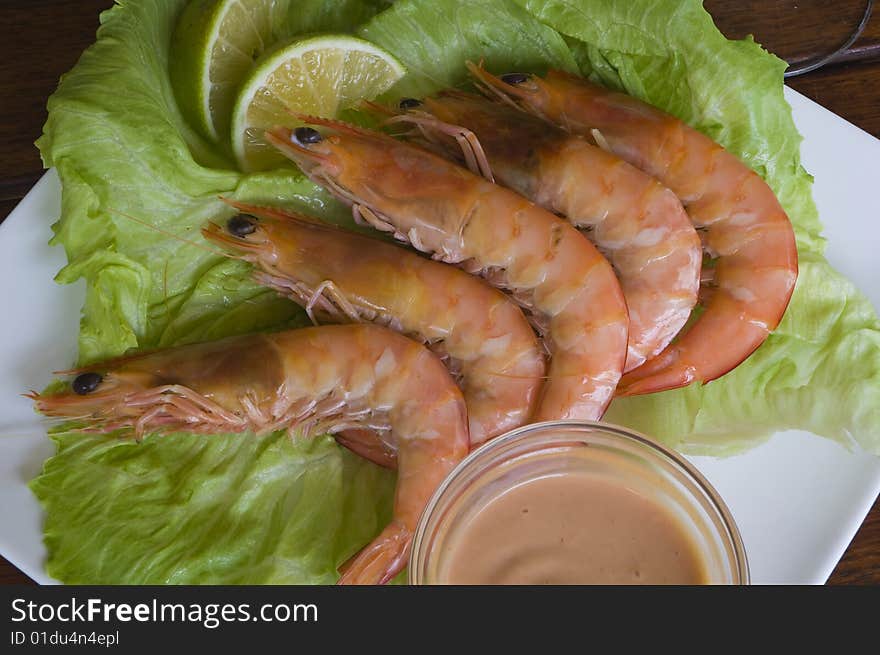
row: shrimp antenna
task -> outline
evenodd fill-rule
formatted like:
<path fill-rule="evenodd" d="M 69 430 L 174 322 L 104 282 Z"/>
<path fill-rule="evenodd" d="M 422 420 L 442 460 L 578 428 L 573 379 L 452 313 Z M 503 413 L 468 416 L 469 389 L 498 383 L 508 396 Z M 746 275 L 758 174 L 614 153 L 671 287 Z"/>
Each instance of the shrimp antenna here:
<path fill-rule="evenodd" d="M 384 124 L 410 123 L 426 130 L 448 135 L 454 138 L 460 147 L 468 169 L 493 183 L 495 182 L 491 167 L 477 136 L 470 130 L 463 127 L 454 125 L 441 121 L 429 113 L 420 111 L 399 115 L 388 119 Z"/>
<path fill-rule="evenodd" d="M 485 69 L 481 60 L 478 65 L 470 61 L 466 61 L 466 66 L 472 77 L 475 78 L 473 83 L 477 90 L 488 98 L 498 100 L 514 108 L 543 118 L 532 109 L 521 105 L 514 99 L 514 95 L 519 97 L 524 94 L 520 91 L 512 88 L 508 91 L 507 89 L 502 90 L 502 85 L 506 87 L 500 78 L 490 73 Z"/>
<path fill-rule="evenodd" d="M 282 220 L 305 223 L 318 226 L 330 227 L 328 224 L 315 217 L 304 214 L 297 211 L 273 206 L 252 204 L 221 196 L 220 199 L 228 205 L 241 212 L 252 214 L 259 218 L 277 219 Z"/>
<path fill-rule="evenodd" d="M 152 224 L 146 221 L 111 207 L 107 207 L 109 211 L 157 232 L 163 235 L 219 256 L 228 257 L 230 256 L 226 253 L 215 249 L 203 243 L 193 241 Z"/>
<path fill-rule="evenodd" d="M 437 92 L 436 97 L 442 98 L 447 97 L 459 99 L 471 99 L 480 98 L 480 95 L 459 89 L 455 88 L 448 88 Z"/>
<path fill-rule="evenodd" d="M 358 108 L 376 114 L 381 114 L 387 116 L 396 116 L 399 112 L 396 111 L 385 105 L 369 100 L 363 99 L 358 104 Z"/>
<path fill-rule="evenodd" d="M 272 145 L 287 157 L 296 161 L 296 155 L 304 156 L 319 162 L 326 162 L 328 158 L 327 156 L 307 149 L 292 140 L 293 130 L 282 126 L 276 126 L 265 131 L 263 137 L 265 141 Z M 302 171 L 308 175 L 310 174 L 299 165 Z"/>
<path fill-rule="evenodd" d="M 327 127 L 340 133 L 392 140 L 392 137 L 382 132 L 358 126 L 354 124 L 341 120 L 322 117 L 291 111 L 288 112 L 298 120 L 308 125 L 315 125 Z"/>

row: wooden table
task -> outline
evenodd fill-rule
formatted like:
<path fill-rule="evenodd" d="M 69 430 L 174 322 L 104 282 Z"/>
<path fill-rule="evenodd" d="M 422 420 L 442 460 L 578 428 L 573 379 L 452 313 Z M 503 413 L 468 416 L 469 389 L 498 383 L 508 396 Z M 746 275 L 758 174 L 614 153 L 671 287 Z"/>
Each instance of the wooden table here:
<path fill-rule="evenodd" d="M 0 193 L 0 220 L 4 219 L 44 172 L 34 143 L 46 118 L 45 101 L 55 88 L 60 75 L 72 67 L 83 50 L 93 42 L 99 12 L 113 4 L 110 0 L 4 0 L 0 9 L 0 22 L 6 29 L 0 44 Z M 880 12 L 879 8 L 861 38 L 830 64 L 818 71 L 790 79 L 789 85 L 872 134 L 880 138 Z M 843 4 L 855 6 L 858 2 L 821 3 L 827 8 L 816 19 L 815 29 L 791 29 L 790 11 L 807 10 L 816 1 L 752 3 L 748 9 L 743 8 L 744 3 L 715 0 L 706 0 L 705 4 L 725 33 L 730 37 L 741 38 L 750 30 L 756 31 L 757 40 L 780 52 L 795 52 L 797 56 L 810 55 L 823 46 L 820 36 L 841 14 Z M 830 584 L 880 584 L 880 506 L 877 502 L 829 580 Z M 30 579 L 0 557 L 0 583 L 31 583 Z"/>

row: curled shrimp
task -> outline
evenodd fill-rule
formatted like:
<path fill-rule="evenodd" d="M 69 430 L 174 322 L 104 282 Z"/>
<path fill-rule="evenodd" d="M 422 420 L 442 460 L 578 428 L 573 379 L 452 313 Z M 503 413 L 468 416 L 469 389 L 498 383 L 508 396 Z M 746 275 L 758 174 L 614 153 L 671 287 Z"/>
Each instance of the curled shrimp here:
<path fill-rule="evenodd" d="M 305 216 L 273 208 L 229 202 L 242 213 L 221 226 L 210 222 L 201 232 L 209 240 L 237 253 L 257 267 L 256 282 L 275 289 L 304 307 L 314 322 L 368 322 L 382 324 L 425 343 L 444 359 L 459 380 L 468 410 L 471 445 L 476 445 L 525 423 L 531 417 L 544 376 L 544 356 L 535 334 L 519 307 L 501 292 L 457 268 L 433 261 L 389 243 L 335 227 Z M 385 467 L 394 463 L 384 452 L 375 452 L 373 440 L 368 436 L 365 451 L 357 434 L 346 432 L 339 441 Z"/>
<path fill-rule="evenodd" d="M 511 292 L 518 301 L 529 308 L 542 331 L 552 360 L 534 419 L 600 418 L 611 399 L 623 368 L 626 351 L 628 315 L 620 287 L 609 263 L 574 227 L 509 190 L 502 188 L 427 150 L 380 133 L 325 119 L 300 117 L 310 124 L 324 126 L 329 133 L 326 137 L 312 127 L 278 128 L 266 132 L 266 138 L 316 181 L 352 205 L 355 217 L 448 263 L 456 263 Z"/>
<path fill-rule="evenodd" d="M 678 119 L 626 94 L 616 93 L 568 73 L 552 71 L 544 78 L 517 73 L 496 77 L 478 68 L 478 79 L 501 98 L 576 133 L 592 138 L 597 144 L 657 178 L 680 198 L 695 227 L 700 231 L 708 256 L 715 258 L 711 292 L 701 315 L 684 334 L 658 355 L 623 377 L 618 392 L 621 396 L 649 393 L 715 379 L 737 366 L 760 346 L 780 322 L 793 292 L 797 276 L 797 252 L 792 225 L 772 190 L 761 177 L 720 145 Z"/>
<path fill-rule="evenodd" d="M 382 532 L 348 562 L 339 583 L 384 584 L 406 566 L 411 538 L 420 514 L 437 485 L 468 452 L 467 417 L 462 395 L 440 360 L 423 346 L 386 328 L 370 325 L 344 325 L 229 338 L 215 342 L 185 346 L 117 359 L 70 372 L 77 375 L 61 392 L 47 395 L 30 393 L 39 411 L 48 416 L 81 419 L 91 431 L 133 430 L 135 435 L 180 430 L 203 434 L 252 431 L 263 433 L 282 428 L 297 429 L 305 435 L 365 427 L 387 432 L 396 448 L 399 468 L 392 520 Z"/>
<path fill-rule="evenodd" d="M 678 198 L 651 176 L 581 138 L 505 104 L 457 91 L 446 91 L 420 102 L 407 98 L 400 106 L 410 110 L 387 121 L 415 123 L 426 138 L 440 147 L 447 156 L 462 158 L 541 206 L 563 216 L 587 235 L 610 261 L 618 275 L 629 312 L 629 338 L 625 372 L 633 369 L 664 349 L 685 324 L 698 298 L 702 257 L 701 242 Z"/>

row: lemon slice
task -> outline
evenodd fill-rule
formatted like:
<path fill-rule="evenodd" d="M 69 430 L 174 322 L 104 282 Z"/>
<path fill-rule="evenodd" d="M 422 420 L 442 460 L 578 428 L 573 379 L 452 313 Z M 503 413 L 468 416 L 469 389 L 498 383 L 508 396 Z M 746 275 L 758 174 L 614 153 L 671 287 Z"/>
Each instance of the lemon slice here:
<path fill-rule="evenodd" d="M 346 35 L 326 35 L 304 39 L 282 47 L 266 55 L 242 84 L 233 112 L 231 130 L 232 147 L 241 168 L 246 171 L 261 170 L 278 166 L 285 158 L 263 140 L 264 129 L 279 125 L 294 127 L 299 124 L 290 111 L 326 117 L 336 117 L 339 112 L 352 107 L 362 99 L 371 99 L 387 90 L 404 75 L 405 69 L 392 55 L 367 41 Z"/>
<path fill-rule="evenodd" d="M 203 134 L 216 142 L 227 137 L 233 104 L 240 84 L 253 67 L 255 60 L 260 57 L 283 31 L 290 0 L 191 0 L 178 21 L 173 38 L 169 65 L 173 84 L 179 102 L 185 114 Z"/>

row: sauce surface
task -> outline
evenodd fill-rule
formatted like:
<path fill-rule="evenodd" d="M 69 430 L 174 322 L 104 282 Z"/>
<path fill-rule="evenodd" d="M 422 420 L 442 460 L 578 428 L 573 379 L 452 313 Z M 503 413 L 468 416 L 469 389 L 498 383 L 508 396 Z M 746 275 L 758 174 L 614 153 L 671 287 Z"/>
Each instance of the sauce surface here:
<path fill-rule="evenodd" d="M 589 474 L 567 474 L 539 478 L 517 486 L 490 501 L 446 543 L 444 582 L 452 584 L 700 584 L 707 581 L 706 566 L 695 545 L 677 519 L 658 502 L 616 483 Z"/>

